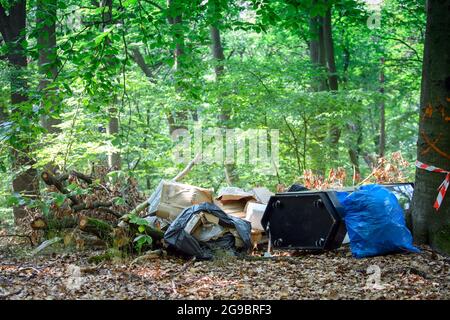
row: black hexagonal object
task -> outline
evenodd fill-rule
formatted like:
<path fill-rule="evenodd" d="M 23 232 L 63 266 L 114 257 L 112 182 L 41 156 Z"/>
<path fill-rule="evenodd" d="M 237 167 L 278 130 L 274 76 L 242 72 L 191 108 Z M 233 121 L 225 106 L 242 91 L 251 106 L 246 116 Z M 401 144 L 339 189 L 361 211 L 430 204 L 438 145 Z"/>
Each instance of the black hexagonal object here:
<path fill-rule="evenodd" d="M 269 235 L 274 248 L 316 250 L 330 250 L 338 248 L 341 244 L 346 234 L 346 229 L 343 217 L 343 209 L 338 199 L 333 191 L 307 191 L 303 192 L 296 192 L 280 193 L 271 197 L 261 221 L 263 227 Z"/>

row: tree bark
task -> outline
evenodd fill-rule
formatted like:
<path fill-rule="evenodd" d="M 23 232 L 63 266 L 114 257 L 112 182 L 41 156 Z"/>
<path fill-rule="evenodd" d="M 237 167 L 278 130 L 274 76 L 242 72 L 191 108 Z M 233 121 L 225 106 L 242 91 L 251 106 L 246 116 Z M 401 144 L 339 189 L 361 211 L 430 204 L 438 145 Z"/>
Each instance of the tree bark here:
<path fill-rule="evenodd" d="M 169 25 L 171 25 L 173 30 L 173 40 L 175 44 L 175 48 L 173 52 L 174 60 L 175 89 L 179 92 L 183 91 L 182 82 L 184 75 L 183 54 L 184 56 L 184 35 L 182 29 L 182 1 L 178 0 L 167 0 L 168 20 Z M 169 126 L 169 131 L 171 135 L 178 129 L 187 129 L 187 122 L 189 118 L 188 113 L 185 109 L 181 111 L 175 111 L 167 115 Z"/>
<path fill-rule="evenodd" d="M 328 81 L 329 87 L 331 91 L 338 91 L 338 79 L 336 66 L 335 61 L 334 43 L 332 33 L 331 7 L 330 9 L 328 9 L 324 18 L 323 30 L 324 36 L 324 46 L 325 48 L 328 73 Z"/>
<path fill-rule="evenodd" d="M 361 121 L 359 117 L 358 117 L 355 122 L 348 122 L 347 126 L 352 136 L 352 142 L 350 144 L 348 151 L 349 156 L 351 163 L 354 168 L 355 174 L 355 182 L 359 182 L 361 175 L 359 159 L 361 152 L 361 147 L 363 140 Z M 356 139 L 354 137 L 355 137 L 356 135 Z"/>
<path fill-rule="evenodd" d="M 221 78 L 225 71 L 223 64 L 222 64 L 225 59 L 223 46 L 220 35 L 220 31 L 216 25 L 210 25 L 211 48 L 212 54 L 215 61 L 214 69 L 216 78 L 216 82 L 219 82 Z M 235 185 L 239 179 L 236 173 L 235 167 L 235 163 L 224 163 L 224 172 L 226 180 L 228 185 Z M 229 128 L 230 112 L 227 110 L 222 109 L 219 118 L 225 125 L 226 128 Z M 215 23 L 218 24 L 218 22 Z"/>
<path fill-rule="evenodd" d="M 114 237 L 113 234 L 114 229 L 110 224 L 104 221 L 97 219 L 85 216 L 80 218 L 79 225 L 80 230 L 96 235 L 99 239 L 103 240 L 108 243 L 112 243 Z"/>
<path fill-rule="evenodd" d="M 380 120 L 379 143 L 379 156 L 380 158 L 385 156 L 386 138 L 386 131 L 385 108 L 385 104 L 384 97 L 380 104 Z M 380 85 L 380 90 L 379 88 L 380 93 L 384 96 L 385 91 L 385 86 L 384 88 L 385 80 L 384 68 L 385 60 L 383 56 L 380 60 L 381 69 L 380 70 L 380 79 L 379 77 Z"/>
<path fill-rule="evenodd" d="M 138 48 L 133 48 L 131 57 L 136 63 L 145 75 L 149 80 L 149 81 L 154 82 L 154 77 L 152 72 L 148 65 L 146 63 L 143 56 Z"/>
<path fill-rule="evenodd" d="M 111 106 L 108 111 L 109 115 L 109 119 L 107 129 L 107 134 L 114 137 L 119 134 L 119 127 L 118 110 L 115 106 Z M 113 0 L 102 0 L 102 7 L 105 9 L 102 15 L 102 19 L 103 23 L 102 28 L 104 29 L 108 23 L 109 24 L 112 19 Z M 120 152 L 116 151 L 108 153 L 108 167 L 113 170 L 121 170 L 121 157 Z M 118 102 L 115 96 L 114 96 L 111 102 L 114 105 Z M 108 56 L 105 58 L 109 60 Z"/>
<path fill-rule="evenodd" d="M 23 45 L 25 41 L 26 25 L 26 0 L 20 0 L 14 2 L 9 9 L 9 16 L 2 5 L 0 5 L 0 31 L 5 42 L 9 47 L 7 57 L 12 68 L 10 77 L 11 93 L 12 114 L 20 117 L 21 110 L 20 104 L 28 102 L 28 84 L 24 73 L 27 67 L 27 62 L 26 53 Z M 39 189 L 37 174 L 37 170 L 32 167 L 34 162 L 30 156 L 30 140 L 21 139 L 12 146 L 14 151 L 12 151 L 13 169 L 21 172 L 17 174 L 13 180 L 13 191 L 21 194 L 26 197 L 35 197 Z M 16 224 L 20 218 L 25 217 L 26 213 L 24 206 L 16 206 L 13 209 Z M 29 169 L 23 170 L 24 167 Z"/>
<path fill-rule="evenodd" d="M 37 0 L 36 7 L 36 22 L 38 30 L 38 35 L 37 42 L 39 54 L 39 59 L 38 61 L 41 78 L 39 82 L 39 89 L 42 93 L 41 106 L 46 112 L 41 118 L 42 126 L 50 133 L 57 133 L 61 130 L 56 126 L 61 123 L 61 120 L 53 116 L 54 108 L 59 102 L 54 93 L 56 88 L 48 88 L 57 76 L 57 59 L 56 36 L 57 2 L 57 0 Z"/>
<path fill-rule="evenodd" d="M 311 37 L 309 45 L 311 62 L 314 68 L 313 72 L 317 74 L 313 76 L 313 81 L 312 86 L 314 92 L 322 91 L 327 90 L 327 84 L 326 79 L 323 75 L 323 69 L 326 68 L 326 57 L 324 41 L 323 22 L 323 18 L 319 16 L 315 16 L 310 18 L 310 37 Z"/>
<path fill-rule="evenodd" d="M 110 108 L 109 111 L 109 116 L 110 116 L 108 124 L 107 131 L 106 129 L 108 135 L 115 136 L 119 133 L 119 120 L 117 116 L 118 112 L 117 108 Z M 120 170 L 121 168 L 121 157 L 120 152 L 116 151 L 109 153 L 108 156 L 108 167 L 113 170 Z"/>
<path fill-rule="evenodd" d="M 326 63 L 328 78 L 328 84 L 327 88 L 333 92 L 337 92 L 339 88 L 338 87 L 338 81 L 337 70 L 335 60 L 334 43 L 332 33 L 332 17 L 331 19 L 332 8 L 330 7 L 327 11 L 325 15 L 322 19 L 323 22 L 322 27 L 323 37 L 322 41 L 326 59 Z M 338 159 L 339 153 L 338 145 L 341 135 L 341 130 L 338 124 L 332 124 L 329 133 L 329 137 L 331 152 L 333 160 Z"/>
<path fill-rule="evenodd" d="M 174 68 L 176 72 L 182 71 L 182 56 L 184 53 L 184 35 L 180 26 L 182 23 L 181 2 L 178 0 L 167 0 L 167 6 L 169 11 L 168 16 L 168 20 L 169 24 L 173 26 L 175 47 L 174 54 Z"/>
<path fill-rule="evenodd" d="M 450 95 L 450 18 L 449 14 L 450 0 L 441 1 L 427 1 L 427 20 L 424 55 L 422 79 L 419 131 L 417 146 L 417 157 L 420 162 L 446 170 L 450 170 L 450 123 L 445 115 L 450 113 L 449 105 Z M 417 168 L 416 173 L 415 191 L 413 199 L 412 214 L 413 236 L 418 243 L 427 243 L 439 251 L 450 253 L 450 197 L 448 191 L 438 212 L 433 207 L 437 194 L 437 189 L 446 176 L 441 173 L 430 172 Z"/>

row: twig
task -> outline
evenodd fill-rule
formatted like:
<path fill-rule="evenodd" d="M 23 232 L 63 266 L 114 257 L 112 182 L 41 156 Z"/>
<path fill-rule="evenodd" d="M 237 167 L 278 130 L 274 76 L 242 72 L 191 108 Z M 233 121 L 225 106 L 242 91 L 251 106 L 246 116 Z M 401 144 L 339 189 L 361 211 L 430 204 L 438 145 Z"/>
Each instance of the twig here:
<path fill-rule="evenodd" d="M 96 201 L 90 204 L 83 203 L 76 205 L 72 206 L 72 210 L 76 212 L 79 211 L 91 209 L 97 209 L 101 207 L 109 207 L 113 206 L 113 203 L 111 202 L 106 202 Z"/>
<path fill-rule="evenodd" d="M 377 171 L 377 170 L 381 168 L 383 164 L 378 165 L 376 168 L 373 169 L 371 174 L 364 179 L 364 180 L 357 184 L 357 186 L 363 185 L 366 181 L 370 179 Z"/>
<path fill-rule="evenodd" d="M 174 294 L 177 294 L 178 293 L 176 289 L 176 286 L 174 280 L 171 281 L 172 286 L 172 290 Z"/>
<path fill-rule="evenodd" d="M 93 182 L 92 177 L 89 176 L 79 172 L 75 171 L 71 171 L 70 175 L 71 175 L 84 181 L 89 184 L 92 184 Z"/>
<path fill-rule="evenodd" d="M 109 213 L 113 215 L 117 218 L 123 217 L 122 216 L 122 214 L 118 213 L 111 209 L 103 207 L 99 207 L 98 210 L 103 211 Z"/>
<path fill-rule="evenodd" d="M 186 167 L 171 180 L 173 181 L 177 181 L 181 180 L 184 176 L 188 174 L 196 163 L 200 160 L 201 156 L 201 152 L 199 152 L 194 158 L 192 161 L 190 161 Z"/>

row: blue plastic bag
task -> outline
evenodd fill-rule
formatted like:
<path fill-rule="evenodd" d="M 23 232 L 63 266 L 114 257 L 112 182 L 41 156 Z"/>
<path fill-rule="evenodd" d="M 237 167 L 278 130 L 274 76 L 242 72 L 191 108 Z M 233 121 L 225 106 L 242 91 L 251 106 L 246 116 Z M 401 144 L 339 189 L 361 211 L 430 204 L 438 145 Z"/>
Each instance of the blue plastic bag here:
<path fill-rule="evenodd" d="M 343 192 L 338 192 L 337 196 L 344 208 L 344 218 L 350 240 L 350 246 L 353 256 L 360 258 L 406 251 L 419 253 L 421 251 L 412 245 L 413 240 L 412 236 L 405 224 L 403 211 L 397 199 L 393 193 L 379 185 L 364 185 L 356 191 L 350 194 Z"/>

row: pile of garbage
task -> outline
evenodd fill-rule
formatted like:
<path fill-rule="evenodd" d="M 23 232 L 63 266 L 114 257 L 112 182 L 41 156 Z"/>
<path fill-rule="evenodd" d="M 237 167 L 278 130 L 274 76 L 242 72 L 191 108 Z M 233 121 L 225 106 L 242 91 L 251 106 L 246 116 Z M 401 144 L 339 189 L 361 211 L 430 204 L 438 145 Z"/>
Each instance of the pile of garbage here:
<path fill-rule="evenodd" d="M 64 175 L 56 175 L 50 172 L 43 172 L 42 178 L 52 192 L 63 194 L 61 203 L 53 207 L 50 215 L 36 217 L 31 223 L 31 229 L 45 233 L 46 240 L 35 252 L 55 243 L 62 242 L 66 245 L 91 243 L 130 252 L 171 250 L 187 256 L 194 256 L 200 259 L 211 259 L 219 252 L 234 255 L 247 253 L 252 249 L 267 245 L 267 257 L 273 249 L 331 250 L 349 242 L 353 255 L 358 258 L 373 256 L 395 252 L 419 252 L 412 244 L 412 237 L 405 220 L 411 200 L 413 184 L 369 185 L 349 189 L 314 191 L 300 185 L 293 185 L 287 191 L 275 194 L 263 186 L 247 190 L 234 187 L 224 187 L 214 194 L 214 190 L 181 183 L 174 179 L 161 181 L 151 196 L 143 202 L 135 183 L 121 184 L 109 184 L 107 179 L 84 175 L 76 172 Z"/>
<path fill-rule="evenodd" d="M 268 241 L 261 224 L 261 220 L 268 202 L 273 193 L 266 188 L 255 188 L 250 191 L 245 191 L 236 187 L 226 187 L 219 190 L 217 197 L 213 197 L 213 190 L 167 180 L 162 180 L 148 201 L 147 213 L 144 218 L 149 224 L 153 228 L 163 231 L 165 243 L 187 254 L 202 259 L 212 258 L 212 248 L 234 251 L 247 251 L 251 248 Z"/>

